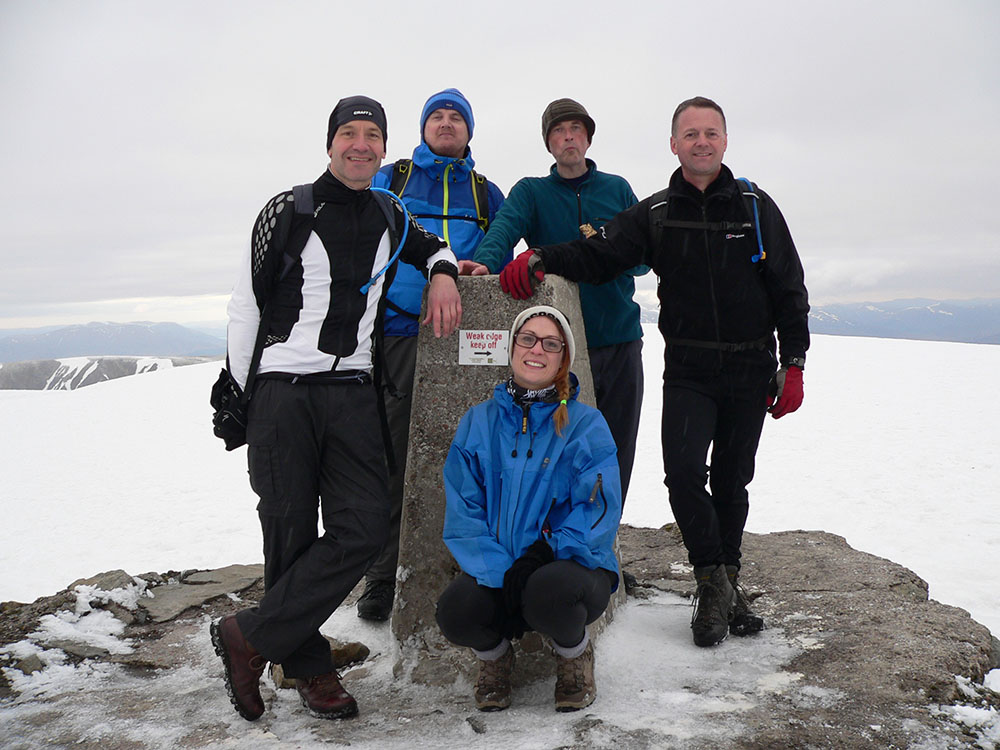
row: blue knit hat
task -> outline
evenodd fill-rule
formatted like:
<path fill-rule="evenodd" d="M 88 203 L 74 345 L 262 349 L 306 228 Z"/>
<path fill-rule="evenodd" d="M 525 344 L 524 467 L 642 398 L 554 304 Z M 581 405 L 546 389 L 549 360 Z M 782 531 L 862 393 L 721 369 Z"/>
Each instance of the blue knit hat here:
<path fill-rule="evenodd" d="M 458 112 L 464 119 L 468 130 L 469 140 L 473 137 L 474 121 L 471 105 L 461 92 L 455 88 L 448 88 L 431 96 L 425 104 L 421 115 L 420 124 L 421 141 L 423 141 L 423 134 L 427 119 L 436 109 L 452 109 Z"/>

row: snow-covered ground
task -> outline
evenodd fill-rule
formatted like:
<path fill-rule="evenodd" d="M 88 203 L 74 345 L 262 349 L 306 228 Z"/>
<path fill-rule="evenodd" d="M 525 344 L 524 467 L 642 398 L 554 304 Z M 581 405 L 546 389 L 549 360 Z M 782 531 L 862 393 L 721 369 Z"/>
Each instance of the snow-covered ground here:
<path fill-rule="evenodd" d="M 932 598 L 964 608 L 995 633 L 1000 633 L 996 562 L 1000 554 L 1000 428 L 1000 401 L 994 385 L 1000 368 L 1000 346 L 815 336 L 805 375 L 806 400 L 800 412 L 766 425 L 751 493 L 750 532 L 815 528 L 841 535 L 854 547 L 901 563 L 928 581 Z M 70 391 L 28 392 L 0 391 L 0 500 L 5 522 L 0 527 L 0 600 L 29 600 L 55 592 L 77 578 L 120 567 L 133 574 L 261 561 L 255 499 L 246 482 L 245 452 L 226 453 L 211 433 L 208 394 L 219 365 L 207 364 L 154 372 Z M 771 630 L 754 639 L 731 639 L 712 651 L 691 648 L 686 602 L 669 595 L 625 607 L 599 645 L 599 698 L 593 713 L 688 738 L 701 715 L 726 708 L 738 696 L 766 688 L 796 647 Z M 658 447 L 662 343 L 653 326 L 646 326 L 646 397 L 634 475 L 623 521 L 638 526 L 659 526 L 671 520 Z M 570 740 L 570 719 L 552 713 L 544 685 L 515 698 L 523 719 L 484 717 L 486 725 L 504 724 L 503 747 L 551 747 Z M 314 724 L 291 697 L 278 696 L 273 706 L 273 730 L 287 740 L 308 740 Z M 340 611 L 327 624 L 332 635 L 363 640 L 376 651 L 391 650 L 387 631 L 359 621 L 352 611 Z M 50 690 L 47 679 L 69 689 L 75 680 L 105 679 L 120 685 L 128 676 L 100 668 L 89 674 L 66 667 L 22 685 L 27 690 Z M 189 710 L 238 722 L 216 678 L 207 693 L 187 691 Z M 356 694 L 363 706 L 384 701 L 379 679 L 360 681 Z M 427 741 L 442 746 L 460 746 L 464 726 Z M 216 676 L 219 669 L 205 638 L 203 663 L 191 667 Z M 375 676 L 392 683 L 386 658 L 374 664 Z M 270 740 L 257 742 L 248 724 L 245 747 L 269 747 Z M 715 667 L 727 672 L 725 685 L 705 679 Z M 980 719 L 1000 739 L 1000 721 L 994 716 Z M 685 688 L 694 674 L 701 682 L 697 697 Z M 476 747 L 491 747 L 489 738 L 476 736 Z M 657 690 L 643 690 L 655 674 Z M 987 683 L 1000 690 L 996 671 Z M 411 736 L 397 746 L 416 747 Z M 158 690 L 181 690 L 164 682 Z"/>
<path fill-rule="evenodd" d="M 852 546 L 905 565 L 929 582 L 931 597 L 964 608 L 996 634 L 1000 634 L 997 561 L 1000 557 L 1000 401 L 996 385 L 1000 346 L 815 336 L 805 375 L 805 403 L 798 412 L 779 420 L 767 419 L 751 494 L 749 532 L 815 528 L 844 536 Z M 76 578 L 115 568 L 137 573 L 261 561 L 260 540 L 253 495 L 246 480 L 245 450 L 228 453 L 211 433 L 208 393 L 219 367 L 211 363 L 142 374 L 73 391 L 0 391 L 0 504 L 5 522 L 0 527 L 0 600 L 29 600 L 58 591 Z M 645 336 L 646 391 L 634 474 L 623 522 L 655 528 L 672 520 L 662 477 L 659 437 L 663 340 L 650 324 Z"/>

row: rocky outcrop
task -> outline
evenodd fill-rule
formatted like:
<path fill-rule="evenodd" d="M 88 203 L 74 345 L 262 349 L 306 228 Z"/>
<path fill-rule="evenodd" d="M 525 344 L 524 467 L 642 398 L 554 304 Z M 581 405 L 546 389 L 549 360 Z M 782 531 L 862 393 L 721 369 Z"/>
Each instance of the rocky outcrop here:
<path fill-rule="evenodd" d="M 816 531 L 791 531 L 762 535 L 746 534 L 743 582 L 769 629 L 758 638 L 776 637 L 789 645 L 787 659 L 767 684 L 747 694 L 727 741 L 689 729 L 684 737 L 618 722 L 614 711 L 600 711 L 601 702 L 579 715 L 558 715 L 573 746 L 639 748 L 670 747 L 796 748 L 993 747 L 1000 732 L 1000 696 L 981 686 L 985 673 L 998 665 L 998 642 L 963 610 L 927 599 L 927 585 L 908 569 L 852 548 L 840 537 Z M 172 747 L 274 747 L 294 737 L 287 712 L 265 728 L 231 717 L 206 632 L 206 618 L 239 609 L 261 596 L 260 566 L 233 566 L 215 571 L 148 574 L 135 578 L 120 570 L 77 582 L 61 593 L 29 604 L 4 603 L 0 612 L 0 699 L 0 745 L 12 747 L 60 746 L 145 748 L 167 746 L 147 739 L 165 731 L 158 723 L 178 710 L 169 704 L 194 691 L 210 718 L 225 710 L 227 722 L 196 715 L 179 718 Z M 478 714 L 470 709 L 466 683 L 447 688 L 416 688 L 376 678 L 378 673 L 362 665 L 349 675 L 363 687 L 366 673 L 379 684 L 367 697 L 373 708 L 352 722 L 320 723 L 318 740 L 365 746 L 420 746 L 429 737 L 440 737 L 440 747 L 472 746 L 475 735 L 501 731 L 515 747 L 525 719 Z M 46 666 L 39 657 L 13 645 L 39 639 L 39 621 L 56 612 L 80 609 L 80 591 L 88 592 L 89 605 L 115 614 L 131 647 L 126 654 L 111 648 L 75 648 L 70 640 L 60 644 L 69 665 L 124 665 L 127 670 L 110 679 L 86 680 L 64 693 L 18 694 L 10 681 L 18 674 L 38 674 Z M 686 597 L 693 589 L 685 552 L 675 529 L 622 528 L 619 540 L 623 568 L 637 578 L 629 593 L 636 606 L 656 606 L 667 591 Z M 106 716 L 109 732 L 126 727 L 139 739 L 116 742 L 82 737 L 79 716 Z M 340 665 L 365 658 L 367 648 L 359 643 L 341 645 Z M 979 727 L 956 716 L 994 716 L 993 725 Z M 274 684 L 268 682 L 266 699 L 276 705 L 298 705 L 278 701 Z M 694 697 L 704 689 L 695 673 L 686 687 Z M 132 599 L 101 594 L 110 590 L 134 592 Z M 361 588 L 343 605 L 349 608 Z M 304 713 L 302 726 L 313 725 Z"/>
<path fill-rule="evenodd" d="M 743 579 L 754 602 L 754 609 L 771 628 L 781 628 L 789 639 L 801 645 L 803 651 L 784 668 L 799 697 L 793 700 L 786 691 L 770 694 L 744 718 L 754 729 L 735 746 L 750 748 L 818 747 L 911 747 L 913 723 L 934 727 L 941 721 L 927 707 L 932 704 L 951 704 L 964 698 L 963 683 L 956 675 L 980 684 L 985 674 L 1000 665 L 1000 643 L 964 610 L 929 600 L 927 584 L 909 570 L 890 561 L 851 548 L 842 537 L 817 531 L 787 531 L 763 535 L 745 534 Z M 628 529 L 622 536 L 622 563 L 639 580 L 640 590 L 663 589 L 689 596 L 694 589 L 686 570 L 686 551 L 674 526 L 663 529 Z M 802 701 L 803 686 L 814 686 L 815 701 Z"/>

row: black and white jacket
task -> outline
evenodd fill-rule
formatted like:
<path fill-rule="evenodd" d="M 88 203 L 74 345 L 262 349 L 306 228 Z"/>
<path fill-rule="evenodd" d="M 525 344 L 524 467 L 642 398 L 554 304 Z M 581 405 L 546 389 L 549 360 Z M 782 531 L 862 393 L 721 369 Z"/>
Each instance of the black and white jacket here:
<path fill-rule="evenodd" d="M 279 194 L 264 207 L 257 220 L 228 308 L 228 351 L 230 372 L 241 388 L 245 383 L 265 300 L 273 305 L 266 342 L 258 372 L 303 375 L 372 369 L 372 344 L 381 302 L 393 275 L 389 269 L 363 294 L 360 289 L 387 264 L 391 256 L 391 243 L 384 213 L 369 190 L 354 191 L 339 181 L 327 170 L 313 185 L 315 216 L 292 215 L 291 192 Z M 443 240 L 425 231 L 411 218 L 400 258 L 426 273 L 441 259 L 457 266 L 454 254 Z M 290 256 L 268 251 L 279 219 L 293 221 L 286 248 L 302 247 Z M 397 235 L 403 237 L 404 214 L 397 211 Z M 278 282 L 281 264 L 290 266 Z"/>

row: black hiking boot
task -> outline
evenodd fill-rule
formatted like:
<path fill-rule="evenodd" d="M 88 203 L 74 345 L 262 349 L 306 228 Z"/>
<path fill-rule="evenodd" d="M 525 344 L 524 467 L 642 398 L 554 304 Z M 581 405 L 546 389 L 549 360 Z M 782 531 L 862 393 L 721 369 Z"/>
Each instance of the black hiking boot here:
<path fill-rule="evenodd" d="M 696 567 L 694 573 L 698 585 L 695 600 L 695 608 L 691 624 L 694 642 L 699 647 L 713 646 L 721 642 L 727 637 L 735 609 L 737 594 L 730 583 L 725 565 Z"/>
<path fill-rule="evenodd" d="M 370 580 L 366 582 L 365 588 L 357 603 L 358 616 L 363 619 L 374 621 L 384 621 L 389 618 L 394 600 L 395 581 L 376 581 Z"/>
<path fill-rule="evenodd" d="M 729 626 L 730 634 L 740 637 L 756 634 L 765 628 L 763 619 L 750 611 L 750 600 L 744 588 L 738 583 L 739 575 L 739 568 L 734 565 L 727 565 L 726 568 L 728 577 L 737 597 L 733 618 Z"/>

